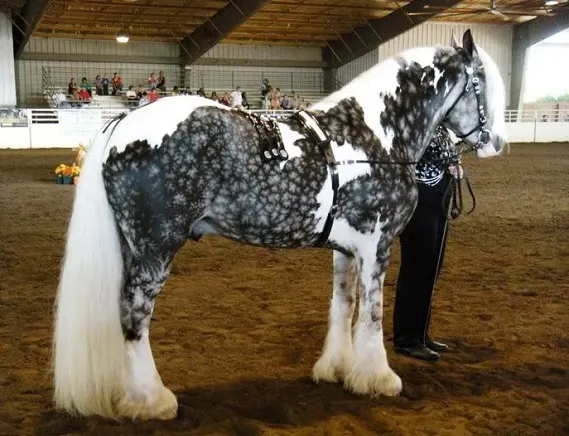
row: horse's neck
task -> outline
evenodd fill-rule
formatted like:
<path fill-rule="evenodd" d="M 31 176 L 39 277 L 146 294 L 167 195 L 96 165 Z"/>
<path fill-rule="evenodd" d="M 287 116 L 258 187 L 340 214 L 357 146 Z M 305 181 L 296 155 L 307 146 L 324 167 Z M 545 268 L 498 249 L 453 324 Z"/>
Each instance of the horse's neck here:
<path fill-rule="evenodd" d="M 379 139 L 382 147 L 388 153 L 398 151 L 412 161 L 419 161 L 434 135 L 436 127 L 441 123 L 448 110 L 459 97 L 464 85 L 463 74 L 443 74 L 444 69 L 439 70 L 435 69 L 434 82 L 430 86 L 427 82 L 422 89 L 412 89 L 400 83 L 399 76 L 405 69 L 402 64 L 394 59 L 388 59 L 369 70 L 339 90 L 313 105 L 311 109 L 326 112 L 339 104 L 342 100 L 354 98 L 362 108 L 365 122 Z M 434 49 L 411 50 L 403 57 L 409 62 L 414 61 L 423 67 L 432 66 L 432 61 L 435 53 Z M 429 98 L 428 105 L 425 100 L 428 93 L 427 88 L 434 86 L 439 91 Z M 414 115 L 410 110 L 405 110 L 406 99 L 416 111 Z"/>

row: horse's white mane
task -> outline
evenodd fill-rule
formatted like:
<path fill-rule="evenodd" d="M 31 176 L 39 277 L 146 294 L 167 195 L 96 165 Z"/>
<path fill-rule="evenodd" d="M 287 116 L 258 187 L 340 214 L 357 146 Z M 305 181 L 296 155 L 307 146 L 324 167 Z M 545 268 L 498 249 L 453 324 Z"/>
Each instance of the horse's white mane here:
<path fill-rule="evenodd" d="M 502 77 L 497 65 L 491 57 L 481 48 L 477 46 L 477 50 L 480 58 L 483 64 L 486 79 L 487 117 L 491 124 L 491 129 L 494 133 L 499 135 L 506 141 L 505 116 L 506 92 Z"/>

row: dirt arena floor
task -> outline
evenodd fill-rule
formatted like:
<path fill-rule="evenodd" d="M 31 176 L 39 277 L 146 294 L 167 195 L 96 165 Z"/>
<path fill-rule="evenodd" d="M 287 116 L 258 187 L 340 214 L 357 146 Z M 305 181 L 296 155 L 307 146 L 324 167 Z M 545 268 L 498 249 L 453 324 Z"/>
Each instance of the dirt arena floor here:
<path fill-rule="evenodd" d="M 396 247 L 387 279 L 385 328 L 389 361 L 405 382 L 401 397 L 373 400 L 348 394 L 337 385 L 314 385 L 308 377 L 325 338 L 331 283 L 331 252 L 320 250 L 283 251 L 255 248 L 212 237 L 187 244 L 176 259 L 173 273 L 158 301 L 151 333 L 156 361 L 165 383 L 179 396 L 179 416 L 175 421 L 138 423 L 74 418 L 54 411 L 51 402 L 52 389 L 49 373 L 52 310 L 66 228 L 74 187 L 53 184 L 52 170 L 58 164 L 72 162 L 70 150 L 0 151 L 0 436 L 23 435 L 284 435 L 288 436 L 377 435 L 569 435 L 569 278 L 569 144 L 514 145 L 509 157 L 483 161 L 470 157 L 465 160 L 477 193 L 478 207 L 474 214 L 452 223 L 446 264 L 435 294 L 432 325 L 434 336 L 452 346 L 439 363 L 429 364 L 394 355 L 390 341 L 393 292 L 399 253 Z"/>

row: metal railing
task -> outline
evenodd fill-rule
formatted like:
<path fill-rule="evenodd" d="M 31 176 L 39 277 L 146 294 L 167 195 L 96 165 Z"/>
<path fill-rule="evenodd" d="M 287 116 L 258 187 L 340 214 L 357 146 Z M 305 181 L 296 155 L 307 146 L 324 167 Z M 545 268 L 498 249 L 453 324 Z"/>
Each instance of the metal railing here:
<path fill-rule="evenodd" d="M 43 94 L 47 102 L 49 107 L 53 107 L 54 108 L 58 107 L 59 100 L 58 97 L 58 92 L 53 84 L 50 72 L 49 70 L 42 66 L 42 84 Z"/>
<path fill-rule="evenodd" d="M 569 109 L 538 109 L 534 110 L 505 110 L 505 119 L 506 123 L 527 122 L 569 122 Z"/>
<path fill-rule="evenodd" d="M 95 110 L 101 111 L 103 120 L 108 120 L 122 112 L 133 109 L 137 106 L 112 107 L 96 106 L 86 106 L 79 108 L 55 109 L 30 109 L 32 124 L 41 123 L 57 123 L 59 110 L 78 110 L 82 111 Z M 548 111 L 540 110 L 523 111 L 507 110 L 505 114 L 506 123 L 560 122 L 565 122 L 569 123 L 569 109 L 565 110 L 552 110 Z M 269 110 L 255 109 L 248 112 L 263 114 L 273 117 L 281 117 L 286 116 L 294 112 L 294 110 Z M 544 119 L 543 115 L 547 116 Z"/>

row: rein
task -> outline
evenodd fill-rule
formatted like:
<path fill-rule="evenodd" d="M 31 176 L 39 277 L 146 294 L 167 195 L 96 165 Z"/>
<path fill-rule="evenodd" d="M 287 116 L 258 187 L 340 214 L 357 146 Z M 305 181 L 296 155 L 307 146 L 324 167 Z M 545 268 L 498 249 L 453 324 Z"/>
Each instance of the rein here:
<path fill-rule="evenodd" d="M 462 191 L 462 182 L 464 179 L 469 194 L 472 200 L 472 208 L 465 214 L 469 215 L 475 210 L 476 204 L 476 198 L 469 178 L 465 170 L 462 178 L 451 177 L 451 181 L 446 188 L 443 196 L 442 205 L 442 209 L 448 220 L 449 219 L 458 219 L 462 214 L 464 205 Z M 446 201 L 449 195 L 451 195 L 451 199 L 449 208 L 446 207 Z"/>

